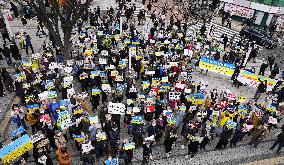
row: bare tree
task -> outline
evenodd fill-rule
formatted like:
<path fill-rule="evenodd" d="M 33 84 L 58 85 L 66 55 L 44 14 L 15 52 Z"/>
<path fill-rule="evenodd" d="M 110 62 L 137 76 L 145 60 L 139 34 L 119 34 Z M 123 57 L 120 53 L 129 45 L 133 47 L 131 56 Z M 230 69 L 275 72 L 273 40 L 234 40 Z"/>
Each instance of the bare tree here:
<path fill-rule="evenodd" d="M 70 49 L 70 42 L 72 30 L 77 21 L 86 13 L 89 7 L 91 0 L 49 0 L 49 4 L 47 8 L 47 6 L 43 0 L 23 0 L 34 9 L 36 13 L 39 20 L 42 21 L 45 26 L 48 30 L 50 35 L 52 35 L 56 44 L 60 48 L 63 53 L 65 57 L 69 57 Z M 63 36 L 60 35 L 60 27 L 63 32 Z"/>

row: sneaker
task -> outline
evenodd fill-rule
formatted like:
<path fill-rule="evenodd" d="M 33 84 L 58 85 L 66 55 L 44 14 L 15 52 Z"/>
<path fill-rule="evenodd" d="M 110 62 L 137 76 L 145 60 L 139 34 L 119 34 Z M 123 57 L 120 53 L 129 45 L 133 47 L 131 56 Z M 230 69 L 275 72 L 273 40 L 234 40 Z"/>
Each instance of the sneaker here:
<path fill-rule="evenodd" d="M 166 153 L 166 157 L 169 158 L 170 156 L 170 154 L 168 153 Z"/>
<path fill-rule="evenodd" d="M 190 158 L 189 161 L 192 161 L 193 159 L 194 158 Z"/>
<path fill-rule="evenodd" d="M 185 158 L 188 159 L 189 157 L 189 155 L 186 155 Z"/>

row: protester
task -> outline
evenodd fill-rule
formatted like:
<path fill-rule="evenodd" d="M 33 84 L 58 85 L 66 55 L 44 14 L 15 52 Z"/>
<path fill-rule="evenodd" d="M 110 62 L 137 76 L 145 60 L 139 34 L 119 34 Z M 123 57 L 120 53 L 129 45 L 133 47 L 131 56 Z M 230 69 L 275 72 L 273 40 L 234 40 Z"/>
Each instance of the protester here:
<path fill-rule="evenodd" d="M 135 6 L 126 4 L 118 0 L 119 5 L 117 10 L 110 6 L 106 12 L 102 12 L 99 6 L 85 14 L 76 22 L 76 33 L 71 40 L 72 59 L 59 48 L 54 41 L 56 36 L 49 35 L 49 41 L 44 43 L 43 51 L 38 54 L 34 52 L 30 35 L 20 29 L 15 35 L 21 49 L 26 47 L 26 54 L 31 47 L 33 56 L 21 61 L 21 66 L 17 66 L 13 79 L 5 70 L 1 70 L 0 96 L 4 96 L 4 90 L 11 91 L 13 82 L 16 95 L 20 102 L 12 106 L 11 117 L 12 122 L 19 130 L 22 126 L 26 131 L 14 137 L 15 140 L 26 134 L 30 136 L 34 143 L 33 154 L 35 161 L 40 164 L 57 163 L 51 158 L 55 151 L 59 164 L 66 165 L 76 162 L 74 155 L 78 156 L 83 164 L 98 164 L 102 161 L 106 164 L 118 164 L 122 162 L 129 164 L 134 160 L 143 164 L 150 164 L 156 149 L 160 146 L 164 147 L 165 158 L 174 156 L 173 150 L 175 146 L 182 149 L 188 148 L 186 157 L 192 160 L 199 151 L 203 152 L 217 135 L 219 138 L 215 150 L 225 149 L 230 141 L 230 147 L 234 147 L 247 136 L 252 134 L 249 144 L 255 147 L 262 141 L 266 134 L 277 127 L 283 111 L 284 90 L 281 86 L 281 80 L 274 80 L 280 72 L 279 67 L 275 63 L 271 72 L 270 78 L 265 74 L 265 70 L 272 62 L 264 62 L 261 66 L 259 75 L 254 73 L 251 68 L 247 68 L 243 64 L 249 50 L 254 51 L 255 46 L 247 40 L 242 39 L 238 42 L 228 42 L 228 38 L 225 34 L 222 41 L 207 36 L 206 26 L 204 22 L 199 32 L 190 33 L 188 21 L 182 25 L 183 20 L 179 19 L 179 14 L 172 12 L 171 5 L 163 4 L 162 9 L 157 8 L 155 2 L 144 2 L 151 15 L 150 20 L 146 18 L 145 10 L 141 10 L 138 15 L 134 14 Z M 204 76 L 215 76 L 215 74 L 229 76 L 234 86 L 238 87 L 243 85 L 246 90 L 256 88 L 254 99 L 233 92 L 229 89 L 223 89 L 223 81 L 229 81 L 223 77 L 217 82 L 205 82 Z M 10 54 L 16 59 L 22 59 L 15 43 L 4 51 L 8 63 Z M 138 32 L 139 27 L 150 21 L 148 31 Z M 278 144 L 281 149 L 283 139 L 281 133 L 272 148 Z M 266 93 L 266 99 L 262 104 L 258 102 L 262 93 Z M 138 157 L 136 151 L 142 148 L 144 157 Z M 206 70 L 206 75 L 199 75 L 200 70 Z M 182 138 L 181 144 L 175 142 Z M 121 14 L 125 14 L 125 18 L 120 18 Z M 122 32 L 119 26 L 122 22 Z M 37 144 L 45 145 L 39 148 Z M 255 56 L 256 51 L 250 55 Z M 39 142 L 34 141 L 39 138 Z"/>

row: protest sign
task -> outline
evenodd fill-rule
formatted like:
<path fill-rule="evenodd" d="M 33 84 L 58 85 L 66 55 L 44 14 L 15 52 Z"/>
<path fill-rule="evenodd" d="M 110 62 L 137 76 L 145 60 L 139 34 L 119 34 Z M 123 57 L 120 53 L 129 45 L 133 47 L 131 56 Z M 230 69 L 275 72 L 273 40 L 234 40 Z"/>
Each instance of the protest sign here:
<path fill-rule="evenodd" d="M 45 115 L 41 115 L 40 118 L 40 122 L 51 122 L 51 118 L 50 118 L 49 114 L 43 114 Z"/>
<path fill-rule="evenodd" d="M 75 141 L 80 142 L 84 141 L 85 139 L 85 137 L 83 135 L 79 134 L 80 135 L 76 135 L 72 134 L 74 135 L 72 136 Z"/>
<path fill-rule="evenodd" d="M 59 102 L 61 111 L 62 110 L 66 110 L 67 109 L 69 104 L 71 103 L 70 100 L 71 99 L 63 99 L 65 100 L 60 100 Z"/>
<path fill-rule="evenodd" d="M 186 96 L 187 100 L 192 102 L 192 104 L 197 105 L 203 104 L 205 100 L 205 95 L 200 93 L 196 93 L 198 94 L 192 94 L 188 96 Z"/>
<path fill-rule="evenodd" d="M 180 98 L 181 92 L 169 92 L 169 100 L 179 100 Z"/>
<path fill-rule="evenodd" d="M 92 90 L 92 95 L 97 95 L 101 93 L 101 90 L 97 88 L 93 89 Z"/>
<path fill-rule="evenodd" d="M 57 92 L 55 91 L 48 91 L 47 98 L 57 98 Z"/>
<path fill-rule="evenodd" d="M 92 150 L 94 149 L 94 148 L 91 143 L 91 141 L 87 142 L 89 143 L 82 144 L 82 153 L 88 153 Z"/>
<path fill-rule="evenodd" d="M 123 145 L 123 149 L 126 150 L 136 149 L 135 148 L 135 143 L 133 142 L 129 143 L 127 143 Z"/>
<path fill-rule="evenodd" d="M 98 122 L 98 116 L 92 116 L 94 117 L 89 117 L 90 124 L 92 125 L 93 124 L 97 124 Z"/>
<path fill-rule="evenodd" d="M 81 106 L 83 105 L 78 105 L 74 110 L 73 114 L 75 115 L 78 114 L 82 114 L 84 111 L 83 107 Z"/>
<path fill-rule="evenodd" d="M 27 110 L 31 112 L 33 112 L 37 110 L 39 110 L 39 104 L 28 104 L 27 106 Z"/>
<path fill-rule="evenodd" d="M 277 82 L 277 80 L 271 79 L 267 77 L 266 77 L 256 74 L 249 72 L 250 71 L 241 70 L 239 76 L 238 74 L 237 80 L 242 83 L 256 88 L 260 83 L 259 78 L 262 81 L 266 80 L 267 82 L 267 91 L 271 91 L 273 89 Z"/>
<path fill-rule="evenodd" d="M 114 103 L 110 102 L 108 106 L 108 113 L 113 114 L 119 114 L 121 115 L 125 113 L 126 108 L 124 104 L 120 103 Z"/>
<path fill-rule="evenodd" d="M 58 113 L 57 125 L 63 130 L 66 129 L 72 125 L 71 117 L 68 111 L 62 111 Z"/>
<path fill-rule="evenodd" d="M 155 111 L 155 107 L 151 105 L 146 105 L 145 107 L 145 111 L 148 112 L 154 112 Z"/>
<path fill-rule="evenodd" d="M 99 58 L 99 64 L 106 65 L 107 63 L 107 59 L 101 58 Z"/>
<path fill-rule="evenodd" d="M 9 144 L 0 149 L 0 157 L 5 165 L 15 160 L 19 157 L 33 148 L 33 145 L 29 137 L 30 136 L 26 134 L 21 137 L 17 139 Z"/>
<path fill-rule="evenodd" d="M 16 136 L 21 134 L 26 131 L 25 130 L 21 125 L 18 129 L 17 127 L 14 131 L 11 132 L 13 133 L 11 133 L 13 137 L 17 137 Z"/>
<path fill-rule="evenodd" d="M 96 134 L 96 140 L 99 141 L 106 140 L 107 138 L 106 133 L 105 132 L 101 132 L 101 133 Z"/>
<path fill-rule="evenodd" d="M 103 91 L 107 93 L 111 92 L 111 88 L 110 84 L 102 84 L 101 88 L 102 88 Z"/>
<path fill-rule="evenodd" d="M 179 106 L 179 110 L 185 111 L 186 110 L 186 106 Z"/>
<path fill-rule="evenodd" d="M 132 116 L 131 123 L 134 124 L 141 124 L 143 120 L 142 116 L 134 116 L 133 118 Z"/>
<path fill-rule="evenodd" d="M 55 81 L 53 80 L 46 80 L 46 82 L 45 89 L 50 90 L 55 88 Z"/>
<path fill-rule="evenodd" d="M 132 111 L 134 112 L 132 113 L 139 113 L 140 111 L 139 107 L 133 107 Z"/>
<path fill-rule="evenodd" d="M 200 58 L 199 67 L 202 69 L 208 70 L 213 72 L 222 74 L 228 76 L 232 76 L 233 72 L 234 74 L 235 65 L 233 64 L 228 63 L 220 62 L 219 61 L 204 57 L 202 57 Z"/>

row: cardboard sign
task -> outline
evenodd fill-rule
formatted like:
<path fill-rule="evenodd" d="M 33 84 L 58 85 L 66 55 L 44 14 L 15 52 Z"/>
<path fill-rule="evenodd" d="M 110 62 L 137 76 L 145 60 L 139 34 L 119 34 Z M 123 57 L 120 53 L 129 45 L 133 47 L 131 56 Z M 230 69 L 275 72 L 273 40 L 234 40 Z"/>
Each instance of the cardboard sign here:
<path fill-rule="evenodd" d="M 145 74 L 148 75 L 154 75 L 155 73 L 155 71 L 145 71 Z"/>
<path fill-rule="evenodd" d="M 82 145 L 82 153 L 88 153 L 92 150 L 94 149 L 94 148 L 91 143 L 91 141 L 87 142 L 89 143 L 83 144 Z"/>
<path fill-rule="evenodd" d="M 60 103 L 60 109 L 63 110 L 67 110 L 67 109 L 69 105 L 70 103 L 71 105 L 70 99 L 63 99 L 65 100 L 60 100 L 59 105 Z"/>
<path fill-rule="evenodd" d="M 98 141 L 102 141 L 107 139 L 106 133 L 105 132 L 101 132 L 101 133 L 96 134 L 96 140 Z"/>
<path fill-rule="evenodd" d="M 124 104 L 120 103 L 114 103 L 110 102 L 108 106 L 108 113 L 113 114 L 119 114 L 121 115 L 125 113 L 126 108 Z"/>
<path fill-rule="evenodd" d="M 133 113 L 139 113 L 140 111 L 139 107 L 133 107 L 132 109 Z"/>
<path fill-rule="evenodd" d="M 181 92 L 169 92 L 169 100 L 179 100 L 180 98 Z"/>
<path fill-rule="evenodd" d="M 72 67 L 65 67 L 64 69 L 65 73 L 69 74 L 72 73 L 73 69 Z"/>
<path fill-rule="evenodd" d="M 111 88 L 110 84 L 102 84 L 102 87 L 101 87 L 103 91 L 107 93 L 111 92 Z"/>
<path fill-rule="evenodd" d="M 99 58 L 99 64 L 106 65 L 107 63 L 107 59 Z"/>
<path fill-rule="evenodd" d="M 134 124 L 140 124 L 144 121 L 143 120 L 142 116 L 134 116 L 133 118 L 132 116 L 131 123 Z"/>
<path fill-rule="evenodd" d="M 92 89 L 92 95 L 97 95 L 101 93 L 101 90 L 97 88 L 96 89 Z"/>
<path fill-rule="evenodd" d="M 189 111 L 195 111 L 197 108 L 197 106 L 193 105 L 191 105 L 189 109 Z"/>
<path fill-rule="evenodd" d="M 116 81 L 120 82 L 123 81 L 124 77 L 123 79 L 123 76 L 117 75 L 115 79 L 115 81 Z"/>
<path fill-rule="evenodd" d="M 237 101 L 241 103 L 245 102 L 246 98 L 245 96 L 238 96 L 237 99 Z"/>
<path fill-rule="evenodd" d="M 68 111 L 62 111 L 58 113 L 57 125 L 63 130 L 68 128 L 68 127 L 72 126 L 71 116 L 70 115 Z"/>
<path fill-rule="evenodd" d="M 32 135 L 31 138 L 32 143 L 36 143 L 41 140 L 47 137 L 43 134 L 39 133 L 36 134 Z"/>
<path fill-rule="evenodd" d="M 163 76 L 161 82 L 166 83 L 164 82 L 168 82 L 168 76 L 164 77 Z"/>
<path fill-rule="evenodd" d="M 222 100 L 220 103 L 221 108 L 223 108 L 227 107 L 229 103 L 228 100 Z"/>
<path fill-rule="evenodd" d="M 48 98 L 57 98 L 57 92 L 55 91 L 48 91 L 47 99 Z"/>
<path fill-rule="evenodd" d="M 186 97 L 188 101 L 190 101 L 193 103 L 191 104 L 198 105 L 203 104 L 205 100 L 205 95 L 200 93 L 196 93 L 198 94 L 192 94 Z"/>
<path fill-rule="evenodd" d="M 0 157 L 2 160 L 4 164 L 8 164 L 13 161 L 17 159 L 18 157 L 22 156 L 22 155 L 30 150 L 32 150 L 33 146 L 33 145 L 29 137 L 30 136 L 26 134 L 7 145 L 0 149 Z"/>
<path fill-rule="evenodd" d="M 92 116 L 94 117 L 89 117 L 89 120 L 91 125 L 99 123 L 98 122 L 98 116 Z"/>
<path fill-rule="evenodd" d="M 104 56 L 108 56 L 109 54 L 107 50 L 103 50 L 102 52 L 101 50 L 101 55 Z"/>
<path fill-rule="evenodd" d="M 80 135 L 76 135 L 72 134 L 74 135 L 72 136 L 75 141 L 80 142 L 84 141 L 85 139 L 85 137 L 83 135 L 79 134 Z"/>
<path fill-rule="evenodd" d="M 119 72 L 117 71 L 111 71 L 111 76 L 114 77 L 119 75 Z"/>
<path fill-rule="evenodd" d="M 146 105 L 145 108 L 145 112 L 154 112 L 155 111 L 155 107 L 151 105 Z"/>
<path fill-rule="evenodd" d="M 39 104 L 31 104 L 27 105 L 27 107 L 28 111 L 33 112 L 37 110 L 39 110 Z"/>
<path fill-rule="evenodd" d="M 117 83 L 117 89 L 120 91 L 124 91 L 126 89 L 127 85 L 126 83 Z"/>
<path fill-rule="evenodd" d="M 227 98 L 230 100 L 236 100 L 236 94 L 232 93 L 233 92 L 229 92 L 228 94 L 227 92 Z"/>
<path fill-rule="evenodd" d="M 46 80 L 46 82 L 45 89 L 50 90 L 55 88 L 55 80 Z"/>
<path fill-rule="evenodd" d="M 40 118 L 40 122 L 51 122 L 51 118 L 50 118 L 49 114 L 43 114 L 45 115 L 41 115 Z"/>
<path fill-rule="evenodd" d="M 135 149 L 135 143 L 133 142 L 129 143 L 127 143 L 123 145 L 123 149 L 126 150 L 130 150 Z"/>

